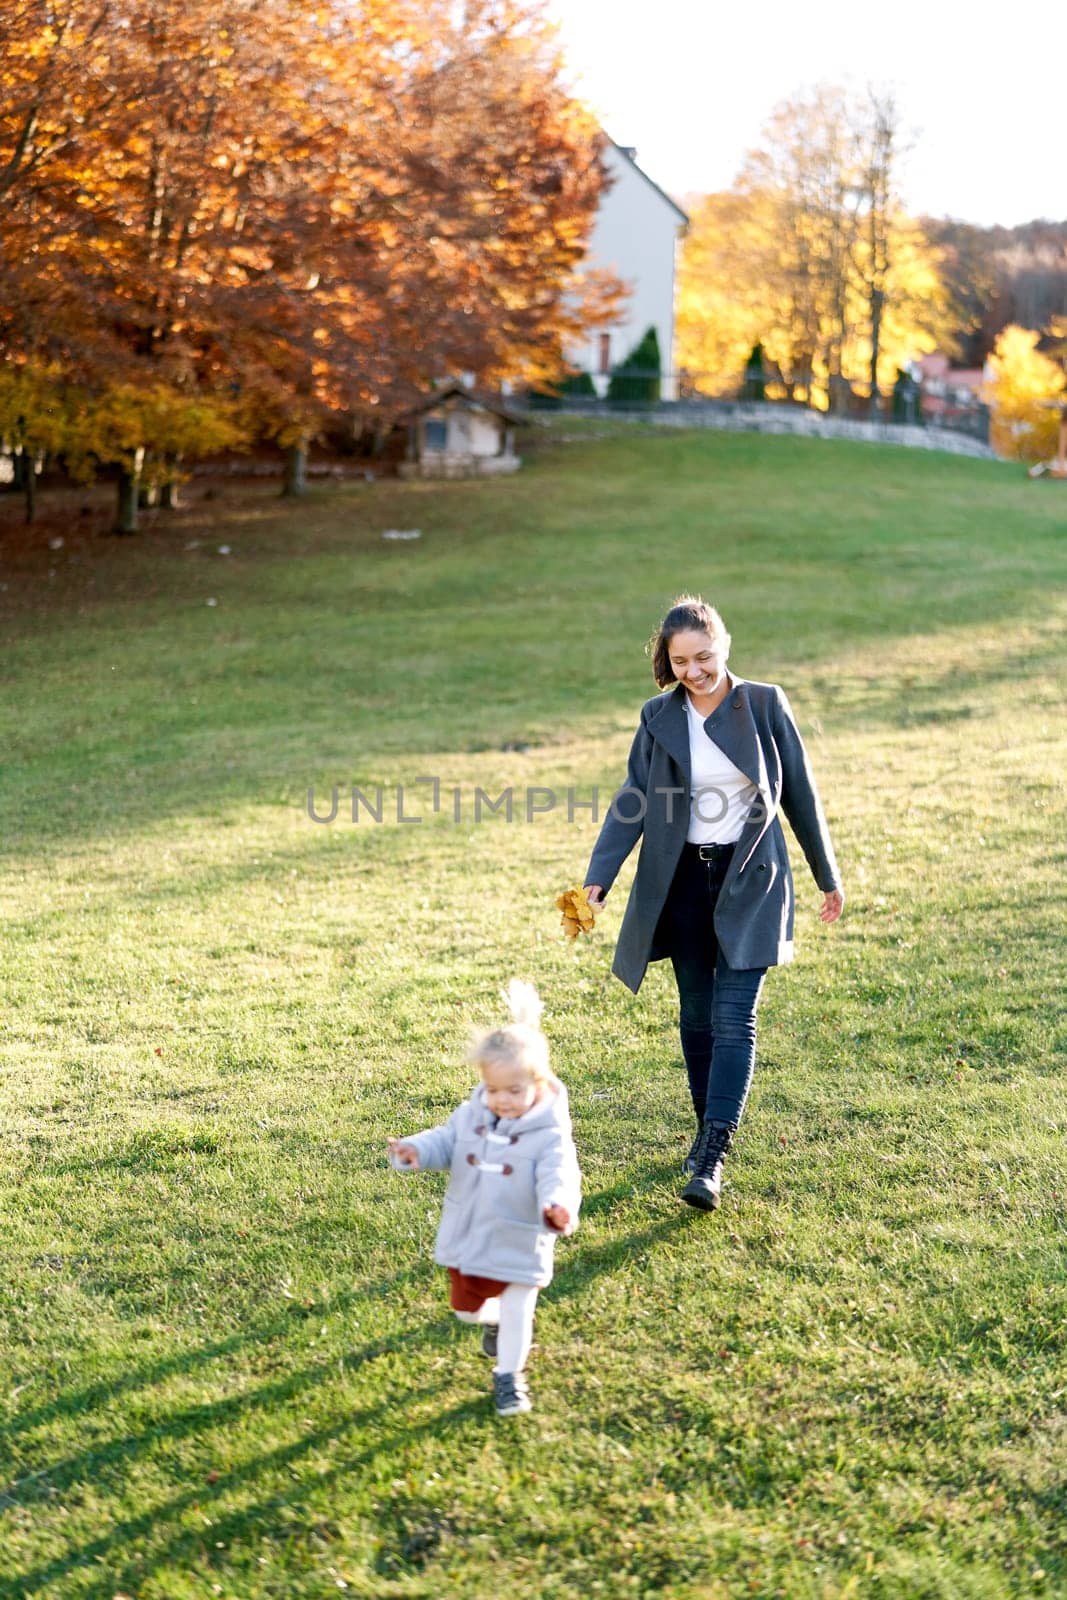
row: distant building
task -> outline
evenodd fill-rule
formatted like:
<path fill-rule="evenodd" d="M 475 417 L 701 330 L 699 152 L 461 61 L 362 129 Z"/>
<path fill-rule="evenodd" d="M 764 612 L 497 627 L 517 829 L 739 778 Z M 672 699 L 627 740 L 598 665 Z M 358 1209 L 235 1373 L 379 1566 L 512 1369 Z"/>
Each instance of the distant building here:
<path fill-rule="evenodd" d="M 564 353 L 570 364 L 590 375 L 599 396 L 606 394 L 611 372 L 639 343 L 651 326 L 656 329 L 663 371 L 661 398 L 677 399 L 675 344 L 675 271 L 677 250 L 690 219 L 637 164 L 636 150 L 606 140 L 604 163 L 613 182 L 602 194 L 585 263 L 587 267 L 610 270 L 630 287 L 619 321 L 611 327 L 593 330 L 586 341 L 568 348 Z"/>
<path fill-rule="evenodd" d="M 920 383 L 922 414 L 928 417 L 937 418 L 978 407 L 982 400 L 982 389 L 992 376 L 990 368 L 953 368 L 947 355 L 938 352 L 922 356 L 913 365 Z"/>
<path fill-rule="evenodd" d="M 459 477 L 514 472 L 522 462 L 514 450 L 515 427 L 526 419 L 504 405 L 498 397 L 481 394 L 462 382 L 450 381 L 413 408 L 402 422 L 407 434 L 406 458 L 397 465 L 400 477 Z"/>

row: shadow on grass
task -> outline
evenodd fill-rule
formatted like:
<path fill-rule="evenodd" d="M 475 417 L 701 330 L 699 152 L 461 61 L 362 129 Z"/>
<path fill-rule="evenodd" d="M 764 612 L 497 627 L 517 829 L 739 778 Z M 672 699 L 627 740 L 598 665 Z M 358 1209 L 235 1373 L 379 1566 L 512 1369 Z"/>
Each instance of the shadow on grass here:
<path fill-rule="evenodd" d="M 231 1337 L 165 1358 L 111 1380 L 97 1382 L 29 1410 L 19 1412 L 13 1420 L 0 1424 L 0 1440 L 13 1438 L 33 1428 L 88 1413 L 119 1398 L 156 1385 L 178 1376 L 187 1376 L 215 1361 L 235 1355 L 248 1345 L 259 1348 L 317 1316 L 343 1314 L 371 1300 L 382 1299 L 403 1286 L 432 1277 L 432 1265 L 422 1261 L 418 1265 L 310 1307 L 290 1305 L 279 1315 L 244 1329 Z M 33 1474 L 34 1478 L 48 1475 L 50 1468 Z M 0 1506 L 11 1494 L 0 1491 Z"/>
<path fill-rule="evenodd" d="M 137 1517 L 116 1524 L 104 1534 L 75 1550 L 0 1583 L 0 1598 L 14 1600 L 41 1592 L 60 1592 L 54 1587 L 80 1568 L 126 1555 L 132 1544 L 159 1533 L 162 1526 L 190 1512 L 217 1505 L 224 1495 L 245 1489 L 251 1479 L 268 1472 L 290 1472 L 313 1452 L 339 1444 L 346 1436 L 385 1421 L 396 1409 L 392 1398 L 350 1414 L 332 1427 L 319 1429 L 187 1491 Z M 174 1561 L 208 1567 L 219 1559 L 218 1548 L 271 1529 L 274 1517 L 299 1505 L 299 1491 L 294 1485 L 253 1505 L 240 1507 L 213 1518 L 203 1531 L 184 1530 L 156 1543 L 144 1560 L 111 1567 L 107 1577 L 109 1592 L 136 1587 L 153 1567 Z M 324 1472 L 316 1471 L 310 1485 L 317 1493 L 379 1457 L 401 1450 L 421 1439 L 437 1438 L 450 1427 L 486 1420 L 486 1401 L 482 1396 L 437 1413 L 427 1421 L 394 1430 Z M 421 1392 L 431 1399 L 448 1380 Z M 436 1324 L 443 1333 L 448 1324 Z"/>
<path fill-rule="evenodd" d="M 0 1440 L 14 1438 L 33 1429 L 91 1412 L 129 1394 L 161 1384 L 174 1377 L 187 1376 L 212 1363 L 233 1356 L 249 1345 L 257 1348 L 285 1336 L 309 1320 L 326 1315 L 342 1315 L 370 1301 L 385 1299 L 400 1289 L 436 1277 L 439 1269 L 425 1260 L 412 1267 L 309 1307 L 288 1306 L 284 1312 L 231 1336 L 124 1373 L 114 1381 L 102 1381 L 19 1413 L 11 1420 L 0 1424 Z M 567 1263 L 564 1280 L 557 1277 L 552 1288 L 553 1298 L 560 1298 L 559 1285 L 575 1275 L 585 1280 L 622 1262 L 629 1251 L 648 1243 L 686 1219 L 680 1215 L 630 1238 L 580 1254 L 577 1250 Z M 610 1209 L 617 1200 L 633 1193 L 634 1185 L 630 1180 L 594 1195 L 583 1207 L 586 1216 Z M 375 1343 L 345 1357 L 351 1371 L 387 1352 Z M 30 1479 L 24 1478 L 0 1493 L 0 1504 L 12 1502 L 13 1489 Z M 658 1180 L 652 1175 L 642 1187 L 651 1188 L 667 1174 L 666 1168 Z M 51 1475 L 52 1469 L 44 1468 L 30 1476 L 34 1479 Z"/>
<path fill-rule="evenodd" d="M 1047 508 L 1012 479 L 951 460 L 891 461 L 864 449 L 758 449 L 741 437 L 651 439 L 635 458 L 628 438 L 604 455 L 594 497 L 578 463 L 522 485 L 441 486 L 436 512 L 420 499 L 428 542 L 416 552 L 380 545 L 381 516 L 414 504 L 410 488 L 378 486 L 371 495 L 323 492 L 298 530 L 281 506 L 225 507 L 216 529 L 263 520 L 254 540 L 225 566 L 187 557 L 182 517 L 152 543 L 106 553 L 117 586 L 83 622 L 76 577 L 53 595 L 44 587 L 23 613 L 21 672 L 32 685 L 37 657 L 64 662 L 85 690 L 51 750 L 57 666 L 11 731 L 21 763 L 8 782 L 0 850 L 65 850 L 82 839 L 121 838 L 164 821 L 257 802 L 299 804 L 312 774 L 387 763 L 404 755 L 506 745 L 540 727 L 544 739 L 572 727 L 585 738 L 620 715 L 619 679 L 588 680 L 575 700 L 573 661 L 558 645 L 571 596 L 612 569 L 611 625 L 634 641 L 626 669 L 634 721 L 648 681 L 638 664 L 650 593 L 670 593 L 687 561 L 703 564 L 709 519 L 742 526 L 720 562 L 723 603 L 745 615 L 753 559 L 762 562 L 761 605 L 748 619 L 743 673 L 789 677 L 791 658 L 825 698 L 835 724 L 966 719 L 966 700 L 995 682 L 1033 672 L 1047 656 L 1043 645 L 1009 651 L 968 669 L 916 661 L 917 684 L 820 675 L 820 664 L 854 648 L 948 627 L 1000 627 L 1010 640 L 1012 623 L 1049 620 L 1057 573 L 1057 531 Z M 420 618 L 419 660 L 407 661 L 402 695 L 383 668 L 406 642 L 413 610 Z M 892 513 L 869 511 L 883 483 L 897 495 Z M 706 482 L 708 495 L 697 512 L 691 492 Z M 661 554 L 651 529 L 672 529 Z M 781 525 L 786 505 L 796 507 L 795 527 Z M 219 608 L 204 610 L 205 587 Z"/>
<path fill-rule="evenodd" d="M 192 1439 L 208 1430 L 237 1424 L 266 1407 L 283 1406 L 324 1381 L 322 1365 L 315 1363 L 248 1393 L 181 1408 L 141 1431 L 77 1453 L 22 1477 L 0 1494 L 0 1510 L 37 1503 L 74 1486 L 92 1474 L 100 1486 L 110 1472 L 123 1469 L 162 1444 Z M 126 1520 L 80 1548 L 0 1584 L 0 1600 L 46 1591 L 77 1569 L 102 1560 L 194 1508 L 214 1503 L 261 1473 L 290 1468 L 304 1457 L 390 1415 L 396 1406 L 410 1403 L 405 1396 L 394 1396 L 345 1417 L 333 1427 L 318 1430 L 187 1491 L 142 1516 Z M 98 1383 L 25 1413 L 0 1430 L 0 1438 L 99 1409 L 118 1398 L 196 1369 L 292 1331 L 295 1319 L 345 1311 L 367 1299 L 381 1297 L 429 1272 L 423 1264 L 312 1309 L 289 1312 L 233 1337 L 160 1361 L 111 1383 Z M 553 1300 L 577 1297 L 591 1281 L 628 1263 L 634 1254 L 677 1231 L 693 1216 L 679 1207 L 679 1212 L 643 1230 L 575 1254 L 552 1287 Z M 346 1379 L 381 1358 L 430 1345 L 439 1349 L 470 1335 L 447 1317 L 377 1339 L 340 1357 Z M 397 1431 L 313 1480 L 316 1488 L 350 1470 L 456 1423 L 486 1420 L 485 1399 L 461 1404 L 425 1423 Z M 262 1525 L 272 1513 L 292 1503 L 281 1493 L 255 1507 L 241 1509 L 211 1523 L 211 1546 Z M 196 1556 L 210 1559 L 210 1547 L 201 1535 L 184 1532 L 153 1552 L 153 1562 Z M 596 1215 L 636 1188 L 631 1179 L 591 1197 L 587 1210 Z M 145 1573 L 141 1564 L 107 1580 L 119 1588 Z M 661 1184 L 668 1168 L 646 1173 L 636 1186 L 648 1190 Z M 420 1386 L 420 1399 L 438 1392 L 446 1380 L 432 1389 Z"/>
<path fill-rule="evenodd" d="M 659 1194 L 666 1199 L 671 1185 L 680 1187 L 684 1180 L 682 1172 L 682 1150 L 680 1145 L 678 1159 L 642 1166 L 637 1176 L 630 1174 L 583 1201 L 582 1216 L 587 1220 L 601 1216 L 608 1216 L 619 1206 L 641 1195 Z M 692 1210 L 682 1207 L 679 1212 L 681 1220 L 692 1216 Z M 660 1231 L 667 1224 L 661 1223 L 652 1232 Z"/>
<path fill-rule="evenodd" d="M 138 1433 L 133 1433 L 56 1462 L 20 1480 L 0 1497 L 0 1506 L 32 1503 L 39 1495 L 18 1495 L 18 1490 L 45 1479 L 41 1494 L 68 1489 L 81 1480 L 90 1467 L 97 1477 L 135 1459 L 162 1440 L 180 1441 L 217 1427 L 225 1427 L 266 1406 L 282 1405 L 322 1381 L 322 1367 L 317 1362 L 246 1394 L 194 1404 L 172 1412 L 165 1419 Z M 443 1319 L 396 1334 L 385 1336 L 339 1358 L 348 1377 L 374 1362 L 413 1347 L 444 1346 L 452 1341 L 454 1329 L 451 1319 Z"/>
<path fill-rule="evenodd" d="M 109 839 L 117 850 L 128 838 L 168 820 L 197 818 L 205 830 L 224 826 L 220 812 L 251 803 L 301 816 L 309 830 L 306 847 L 284 843 L 267 862 L 255 860 L 263 845 L 249 845 L 244 855 L 198 870 L 191 862 L 152 880 L 141 863 L 100 887 L 100 905 L 111 906 L 117 892 L 134 905 L 189 903 L 234 886 L 276 886 L 292 868 L 317 868 L 325 879 L 337 875 L 337 831 L 344 835 L 343 871 L 352 874 L 397 859 L 413 867 L 425 863 L 427 846 L 438 851 L 437 873 L 446 867 L 457 831 L 447 815 L 427 815 L 418 829 L 390 821 L 399 779 L 419 748 L 440 766 L 453 752 L 470 762 L 464 746 L 470 730 L 460 705 L 435 712 L 436 737 L 428 743 L 429 712 L 420 718 L 419 736 L 409 750 L 373 755 L 376 723 L 372 718 L 351 735 L 352 762 L 332 762 L 341 802 L 337 819 L 328 829 L 306 819 L 307 788 L 314 784 L 317 806 L 326 800 L 319 755 L 309 744 L 301 710 L 281 703 L 265 720 L 262 711 L 247 728 L 221 724 L 206 740 L 261 740 L 262 752 L 242 750 L 232 772 L 205 747 L 204 761 L 168 761 L 166 751 L 157 751 L 143 764 L 132 746 L 115 773 L 94 774 L 90 753 L 70 770 L 40 757 L 0 785 L 0 858 L 66 852 L 84 842 Z M 943 727 L 946 740 L 944 768 L 912 785 L 918 794 L 943 787 L 971 758 L 957 748 L 969 722 L 988 716 L 991 698 L 1011 684 L 1060 675 L 1063 658 L 1062 635 L 1050 627 L 1043 637 L 970 667 L 962 660 L 930 667 L 920 659 L 911 673 L 899 669 L 852 678 L 828 677 L 817 664 L 807 667 L 822 723 L 840 737 L 854 731 L 905 733 Z M 382 783 L 387 821 L 352 825 L 345 802 L 353 780 L 370 790 Z M 33 915 L 11 925 L 14 938 L 67 925 L 68 909 Z M 564 793 L 574 777 L 552 779 L 553 746 L 533 744 L 541 759 L 537 780 Z M 575 738 L 591 737 L 589 718 L 616 719 L 621 709 L 617 699 L 594 708 L 585 703 Z M 530 715 L 546 715 L 553 691 L 544 686 L 545 711 L 538 711 L 538 684 L 533 680 Z M 511 778 L 518 803 L 530 774 L 518 769 Z M 476 779 L 460 787 L 469 814 Z M 517 713 L 510 705 L 496 711 L 509 728 Z M 1023 747 L 1012 741 L 998 749 L 998 756 L 1017 754 Z M 1017 616 L 995 618 L 1009 635 Z M 494 796 L 507 785 L 484 778 Z M 284 772 L 276 767 L 277 750 L 286 750 Z M 571 759 L 565 746 L 560 753 L 561 772 Z M 275 716 L 280 729 L 277 741 L 268 732 Z M 639 690 L 631 702 L 635 720 L 641 697 Z M 78 907 L 83 915 L 95 909 L 92 901 Z M 340 724 L 328 738 L 344 740 Z M 354 777 L 350 767 L 357 759 L 362 775 Z M 600 774 L 590 766 L 589 789 Z M 788 687 L 789 668 L 778 665 Z M 1052 619 L 1050 601 L 1041 620 Z M 335 849 L 323 849 L 328 834 Z"/>

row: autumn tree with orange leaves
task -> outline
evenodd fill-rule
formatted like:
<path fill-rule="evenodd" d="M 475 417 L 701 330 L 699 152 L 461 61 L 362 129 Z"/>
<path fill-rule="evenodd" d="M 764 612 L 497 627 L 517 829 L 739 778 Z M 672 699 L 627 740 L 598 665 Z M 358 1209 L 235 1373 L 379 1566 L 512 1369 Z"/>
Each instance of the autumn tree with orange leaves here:
<path fill-rule="evenodd" d="M 555 38 L 533 0 L 358 0 L 313 6 L 297 0 L 140 0 L 136 8 L 106 0 L 17 0 L 0 46 L 0 195 L 6 208 L 0 250 L 0 354 L 9 377 L 30 370 L 50 377 L 22 387 L 76 418 L 81 460 L 92 459 L 93 417 L 107 417 L 95 455 L 119 471 L 121 526 L 133 530 L 139 474 L 174 475 L 174 460 L 153 462 L 145 421 L 196 403 L 203 428 L 170 430 L 170 439 L 231 440 L 236 429 L 273 436 L 292 449 L 291 489 L 299 489 L 306 446 L 332 414 L 383 427 L 441 375 L 470 370 L 485 382 L 536 381 L 554 371 L 554 354 L 579 321 L 610 313 L 614 285 L 580 279 L 584 246 L 603 179 L 596 125 L 562 88 Z M 156 432 L 156 456 L 176 453 Z"/>

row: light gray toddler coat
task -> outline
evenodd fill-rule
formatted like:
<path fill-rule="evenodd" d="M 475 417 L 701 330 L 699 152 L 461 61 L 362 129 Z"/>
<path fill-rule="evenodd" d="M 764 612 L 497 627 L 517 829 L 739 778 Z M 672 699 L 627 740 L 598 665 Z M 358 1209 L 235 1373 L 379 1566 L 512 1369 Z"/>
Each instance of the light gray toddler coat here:
<path fill-rule="evenodd" d="M 580 1204 L 580 1175 L 565 1087 L 553 1080 L 542 1099 L 520 1118 L 497 1120 L 488 1108 L 482 1082 L 442 1126 L 403 1139 L 417 1150 L 420 1169 L 451 1171 L 433 1257 L 438 1264 L 502 1282 L 543 1286 L 551 1282 L 556 1234 L 543 1222 L 542 1209 L 558 1204 L 568 1211 L 574 1231 Z"/>

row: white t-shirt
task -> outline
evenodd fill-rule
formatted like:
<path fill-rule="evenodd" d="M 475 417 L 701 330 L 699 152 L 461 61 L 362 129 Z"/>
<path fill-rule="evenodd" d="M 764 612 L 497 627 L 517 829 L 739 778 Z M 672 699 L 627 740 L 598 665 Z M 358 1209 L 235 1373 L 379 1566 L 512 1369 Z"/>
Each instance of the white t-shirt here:
<path fill-rule="evenodd" d="M 691 775 L 690 817 L 686 842 L 703 844 L 735 842 L 740 836 L 756 791 L 749 778 L 735 766 L 703 729 L 706 716 L 697 711 L 687 693 L 685 699 L 689 732 Z"/>

